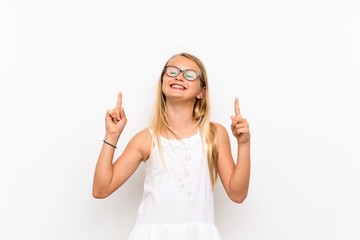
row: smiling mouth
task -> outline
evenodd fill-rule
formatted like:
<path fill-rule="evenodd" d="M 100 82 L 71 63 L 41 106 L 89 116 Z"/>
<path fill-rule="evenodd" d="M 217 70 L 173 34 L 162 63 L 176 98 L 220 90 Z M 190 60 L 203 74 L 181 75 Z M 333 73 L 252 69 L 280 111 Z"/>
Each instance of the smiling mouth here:
<path fill-rule="evenodd" d="M 169 86 L 173 89 L 185 90 L 186 88 L 180 85 L 177 84 L 173 84 Z"/>

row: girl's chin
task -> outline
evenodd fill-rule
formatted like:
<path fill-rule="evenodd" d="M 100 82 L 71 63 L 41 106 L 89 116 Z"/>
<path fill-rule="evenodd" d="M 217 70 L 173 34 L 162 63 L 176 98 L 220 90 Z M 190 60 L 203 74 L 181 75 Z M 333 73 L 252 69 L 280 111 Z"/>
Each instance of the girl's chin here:
<path fill-rule="evenodd" d="M 173 96 L 183 96 L 184 94 L 184 90 L 169 90 L 171 91 L 167 91 L 167 92 L 163 94 L 166 96 L 170 96 L 168 97 Z"/>

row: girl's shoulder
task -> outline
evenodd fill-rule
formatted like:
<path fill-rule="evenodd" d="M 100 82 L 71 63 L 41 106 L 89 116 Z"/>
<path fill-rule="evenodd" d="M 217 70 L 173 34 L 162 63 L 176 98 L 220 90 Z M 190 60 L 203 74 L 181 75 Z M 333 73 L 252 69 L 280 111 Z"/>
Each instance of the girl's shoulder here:
<path fill-rule="evenodd" d="M 210 122 L 215 128 L 216 129 L 216 133 L 218 137 L 218 139 L 222 141 L 223 140 L 227 138 L 229 139 L 229 136 L 227 130 L 222 124 L 215 122 Z"/>
<path fill-rule="evenodd" d="M 144 160 L 148 159 L 151 153 L 152 137 L 151 132 L 150 134 L 149 128 L 145 128 L 137 133 L 132 139 L 132 140 L 139 152 L 142 156 L 143 160 Z"/>
<path fill-rule="evenodd" d="M 217 122 L 210 122 L 210 124 L 211 124 L 216 128 L 217 132 L 220 131 L 226 130 L 226 128 L 221 124 Z"/>

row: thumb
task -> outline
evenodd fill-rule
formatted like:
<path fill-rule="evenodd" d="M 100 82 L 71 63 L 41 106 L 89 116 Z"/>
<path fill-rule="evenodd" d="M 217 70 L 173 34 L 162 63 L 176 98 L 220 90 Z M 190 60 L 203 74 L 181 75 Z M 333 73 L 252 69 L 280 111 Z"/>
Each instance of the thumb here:
<path fill-rule="evenodd" d="M 111 119 L 113 114 L 112 110 L 108 110 L 106 114 L 106 118 L 107 118 Z"/>

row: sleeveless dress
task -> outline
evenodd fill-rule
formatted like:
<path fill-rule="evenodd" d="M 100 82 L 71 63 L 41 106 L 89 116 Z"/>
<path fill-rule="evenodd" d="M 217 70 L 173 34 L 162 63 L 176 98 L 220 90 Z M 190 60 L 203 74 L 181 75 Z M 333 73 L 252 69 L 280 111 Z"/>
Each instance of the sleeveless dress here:
<path fill-rule="evenodd" d="M 151 155 L 144 163 L 146 175 L 145 174 L 144 190 L 135 225 L 130 234 L 128 240 L 221 240 L 219 232 L 214 223 L 214 206 L 213 195 L 207 159 L 207 147 L 206 142 L 202 140 L 198 129 L 197 134 L 181 140 L 164 138 L 160 134 L 161 153 L 164 161 L 161 160 L 156 140 L 154 137 L 154 144 Z M 152 131 L 149 127 L 150 134 L 154 136 Z"/>

